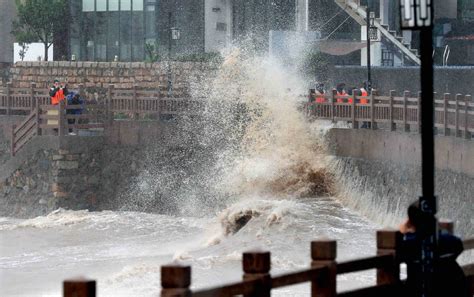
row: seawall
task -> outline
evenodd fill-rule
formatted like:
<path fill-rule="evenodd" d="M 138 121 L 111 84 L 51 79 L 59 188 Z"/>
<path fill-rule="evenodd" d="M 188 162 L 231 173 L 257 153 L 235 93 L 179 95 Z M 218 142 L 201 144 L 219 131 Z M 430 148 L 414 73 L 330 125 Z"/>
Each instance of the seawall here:
<path fill-rule="evenodd" d="M 330 156 L 328 166 L 335 176 L 339 194 L 339 199 L 345 204 L 377 222 L 390 226 L 396 226 L 406 215 L 407 206 L 421 195 L 421 165 L 420 136 L 416 134 L 360 129 L 331 129 L 326 136 Z M 435 192 L 438 198 L 439 206 L 438 218 L 452 219 L 456 225 L 456 231 L 462 235 L 474 235 L 474 218 L 474 142 L 467 140 L 451 137 L 437 136 L 435 141 L 436 149 L 436 188 Z"/>
<path fill-rule="evenodd" d="M 176 206 L 174 201 L 164 201 L 170 197 L 167 191 L 185 187 L 180 184 L 183 179 L 192 180 L 187 185 L 190 189 L 202 187 L 199 180 L 192 179 L 193 171 L 207 164 L 204 160 L 212 158 L 207 149 L 200 149 L 199 145 L 193 142 L 194 138 L 175 121 L 125 121 L 117 121 L 105 131 L 104 135 L 79 137 L 69 136 L 41 136 L 33 138 L 15 157 L 10 157 L 8 137 L 0 137 L 0 148 L 6 147 L 1 151 L 0 162 L 0 216 L 21 217 L 31 217 L 47 214 L 60 207 L 77 210 L 83 209 L 96 210 L 130 210 L 150 212 L 163 212 L 172 211 Z M 181 176 L 173 176 L 174 172 L 179 172 Z M 142 187 L 149 183 L 151 188 Z M 172 171 L 168 168 L 179 168 Z"/>

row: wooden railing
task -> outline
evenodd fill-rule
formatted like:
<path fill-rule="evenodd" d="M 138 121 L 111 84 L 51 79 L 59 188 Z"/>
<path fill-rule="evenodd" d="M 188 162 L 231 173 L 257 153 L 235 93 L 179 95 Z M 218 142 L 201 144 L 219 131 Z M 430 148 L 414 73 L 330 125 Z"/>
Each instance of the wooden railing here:
<path fill-rule="evenodd" d="M 38 105 L 24 120 L 18 127 L 13 125 L 11 139 L 11 152 L 13 156 L 30 140 L 37 135 L 52 135 L 63 136 L 68 135 L 69 132 L 76 133 L 80 130 L 103 129 L 107 118 L 104 112 L 105 108 L 101 104 L 73 105 L 67 106 L 62 102 L 58 105 Z M 70 114 L 70 112 L 78 109 L 82 110 L 80 114 Z"/>
<path fill-rule="evenodd" d="M 148 114 L 154 114 L 159 119 L 161 115 L 194 114 L 198 111 L 202 110 L 203 103 L 200 101 L 178 98 L 151 98 L 141 97 L 138 99 L 133 99 L 136 94 L 131 98 L 123 94 L 132 94 L 128 91 L 121 91 L 120 89 L 115 97 L 97 102 L 91 101 L 82 105 L 65 105 L 64 100 L 58 105 L 47 105 L 43 104 L 38 100 L 33 110 L 18 127 L 12 126 L 11 145 L 11 152 L 13 156 L 31 139 L 37 135 L 50 135 L 65 136 L 70 132 L 75 135 L 91 135 L 84 130 L 95 130 L 94 133 L 101 129 L 105 129 L 107 125 L 112 123 L 115 115 L 118 113 L 125 113 L 130 118 L 139 118 L 139 115 Z M 77 114 L 73 113 L 76 109 L 81 111 Z"/>
<path fill-rule="evenodd" d="M 377 129 L 383 124 L 391 131 L 399 129 L 406 131 L 415 130 L 419 130 L 421 114 L 421 99 L 420 94 L 413 96 L 406 90 L 401 96 L 394 91 L 390 91 L 390 96 L 377 96 L 375 89 L 370 96 L 355 96 L 349 95 L 341 96 L 333 92 L 329 95 L 324 96 L 323 102 L 314 102 L 306 104 L 306 111 L 309 116 L 319 119 L 325 119 L 335 121 L 343 121 L 352 122 L 352 127 L 356 129 L 361 126 L 366 128 Z M 434 95 L 435 115 L 435 127 L 445 135 L 449 135 L 471 139 L 474 132 L 474 102 L 471 95 L 467 95 L 457 94 L 454 96 L 448 93 L 443 94 L 442 98 L 435 93 Z"/>
<path fill-rule="evenodd" d="M 0 110 L 3 110 L 6 115 L 9 115 L 15 112 L 19 112 L 28 113 L 33 110 L 40 104 L 49 104 L 50 100 L 48 92 L 49 91 L 42 88 L 37 88 L 35 83 L 31 83 L 30 88 L 12 88 L 12 83 L 7 83 L 7 87 L 0 94 Z"/>
<path fill-rule="evenodd" d="M 173 264 L 161 266 L 161 296 L 196 297 L 219 297 L 241 295 L 251 297 L 266 297 L 271 295 L 271 290 L 296 284 L 311 283 L 311 296 L 324 297 L 343 296 L 347 297 L 388 296 L 401 296 L 405 281 L 400 279 L 400 251 L 401 235 L 398 231 L 380 230 L 377 234 L 377 255 L 369 257 L 342 262 L 336 262 L 337 243 L 333 240 L 319 240 L 311 242 L 311 262 L 309 268 L 274 276 L 270 274 L 271 260 L 270 252 L 264 251 L 253 251 L 243 253 L 243 280 L 208 289 L 191 290 L 191 267 Z M 362 271 L 376 269 L 376 284 L 363 288 L 337 293 L 336 280 L 337 275 Z M 96 284 L 95 280 L 82 279 L 78 280 L 68 280 L 63 282 L 63 297 L 96 297 Z M 474 294 L 474 264 L 470 264 L 463 267 L 472 294 Z M 452 228 L 452 222 L 444 222 L 439 224 L 442 232 L 450 232 Z M 463 241 L 465 250 L 474 249 L 474 238 Z"/>
<path fill-rule="evenodd" d="M 79 84 L 77 91 L 86 102 L 103 104 L 105 109 L 110 112 L 112 116 L 120 113 L 126 115 L 131 118 L 140 118 L 140 116 L 153 114 L 158 115 L 174 115 L 185 112 L 192 113 L 203 109 L 203 102 L 195 99 L 185 98 L 163 97 L 161 89 L 141 89 L 136 86 L 129 90 L 117 89 L 113 85 L 109 85 L 105 94 L 97 97 L 90 95 L 88 99 L 85 95 L 83 84 Z M 20 113 L 27 114 L 39 105 L 45 105 L 50 104 L 49 90 L 36 88 L 36 84 L 32 83 L 30 88 L 12 88 L 10 82 L 0 95 L 0 111 L 7 115 L 15 113 Z"/>
<path fill-rule="evenodd" d="M 35 136 L 39 134 L 38 129 L 38 108 L 34 109 L 21 124 L 17 126 L 15 125 L 12 126 L 11 139 L 11 153 L 13 156 L 31 139 Z"/>

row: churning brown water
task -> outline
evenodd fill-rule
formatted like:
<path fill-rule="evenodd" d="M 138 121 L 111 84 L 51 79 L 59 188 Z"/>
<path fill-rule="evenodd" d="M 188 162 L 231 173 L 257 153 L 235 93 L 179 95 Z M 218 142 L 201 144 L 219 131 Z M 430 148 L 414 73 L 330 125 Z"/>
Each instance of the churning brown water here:
<path fill-rule="evenodd" d="M 139 184 L 131 184 L 129 193 L 123 196 L 123 211 L 108 211 L 96 212 L 59 210 L 47 216 L 28 220 L 0 219 L 1 252 L 0 259 L 0 296 L 60 296 L 62 279 L 82 275 L 98 280 L 98 296 L 158 296 L 160 288 L 160 265 L 174 261 L 193 266 L 193 288 L 206 287 L 241 279 L 241 252 L 256 248 L 272 251 L 272 273 L 307 267 L 310 261 L 309 250 L 311 240 L 322 236 L 337 239 L 339 260 L 375 253 L 374 225 L 343 206 L 333 198 L 336 178 L 328 171 L 321 128 L 317 123 L 308 123 L 299 109 L 305 88 L 297 74 L 282 68 L 269 58 L 252 56 L 243 50 L 234 50 L 214 75 L 192 83 L 193 97 L 204 98 L 206 103 L 200 119 L 181 118 L 181 129 L 192 132 L 193 142 L 206 151 L 209 159 L 187 159 L 188 167 L 179 167 L 180 181 L 175 179 L 177 168 L 173 163 L 141 173 Z M 157 212 L 147 213 L 127 209 L 133 199 L 153 200 L 158 194 L 165 197 Z M 340 277 L 339 287 L 346 288 L 365 285 L 373 281 L 374 272 Z M 277 290 L 274 296 L 308 296 L 309 284 Z M 172 205 L 166 212 L 167 204 Z"/>

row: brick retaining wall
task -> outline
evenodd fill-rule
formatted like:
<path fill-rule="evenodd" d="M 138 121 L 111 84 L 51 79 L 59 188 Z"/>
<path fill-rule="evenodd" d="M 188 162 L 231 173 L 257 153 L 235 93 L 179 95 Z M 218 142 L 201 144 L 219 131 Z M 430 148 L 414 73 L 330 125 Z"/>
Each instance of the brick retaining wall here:
<path fill-rule="evenodd" d="M 75 62 L 62 61 L 58 62 L 18 62 L 10 69 L 10 79 L 13 87 L 26 88 L 30 87 L 30 82 L 36 82 L 38 87 L 48 88 L 54 79 L 67 80 L 70 89 L 77 89 L 79 84 L 83 84 L 86 89 L 106 89 L 109 84 L 114 84 L 117 89 L 130 89 L 135 85 L 141 88 L 163 89 L 167 89 L 168 83 L 168 70 L 171 69 L 174 93 L 175 96 L 183 96 L 188 93 L 190 84 L 197 83 L 208 74 L 212 74 L 216 67 L 215 65 L 209 63 L 193 62 L 171 62 L 170 67 L 168 69 L 168 62 L 152 63 L 135 62 L 131 63 L 121 62 Z"/>

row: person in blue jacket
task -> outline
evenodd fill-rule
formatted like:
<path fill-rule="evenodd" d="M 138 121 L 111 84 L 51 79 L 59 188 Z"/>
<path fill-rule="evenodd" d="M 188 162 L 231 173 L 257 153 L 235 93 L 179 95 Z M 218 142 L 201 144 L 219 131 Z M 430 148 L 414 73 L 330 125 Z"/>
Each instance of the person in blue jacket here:
<path fill-rule="evenodd" d="M 463 243 L 460 238 L 450 234 L 440 232 L 438 235 L 438 243 L 433 266 L 433 297 L 449 296 L 452 297 L 465 297 L 469 296 L 467 282 L 466 278 L 462 269 L 456 261 L 456 259 L 463 251 Z M 418 201 L 411 204 L 408 209 L 408 220 L 400 226 L 400 230 L 403 235 L 400 250 L 400 261 L 407 263 L 407 271 L 406 294 L 403 296 L 422 296 L 422 275 L 421 256 L 422 252 L 421 248 L 421 244 L 426 232 L 425 223 L 431 219 L 420 208 Z"/>
<path fill-rule="evenodd" d="M 81 107 L 77 109 L 67 109 L 66 114 L 73 115 L 78 115 L 82 113 L 83 109 L 84 100 L 82 98 L 81 99 L 79 94 L 74 92 L 70 92 L 67 97 L 67 105 L 70 106 L 78 105 Z M 68 123 L 71 125 L 75 123 L 76 119 L 68 119 Z M 74 135 L 72 127 L 71 129 L 70 127 L 69 132 L 70 135 Z"/>

